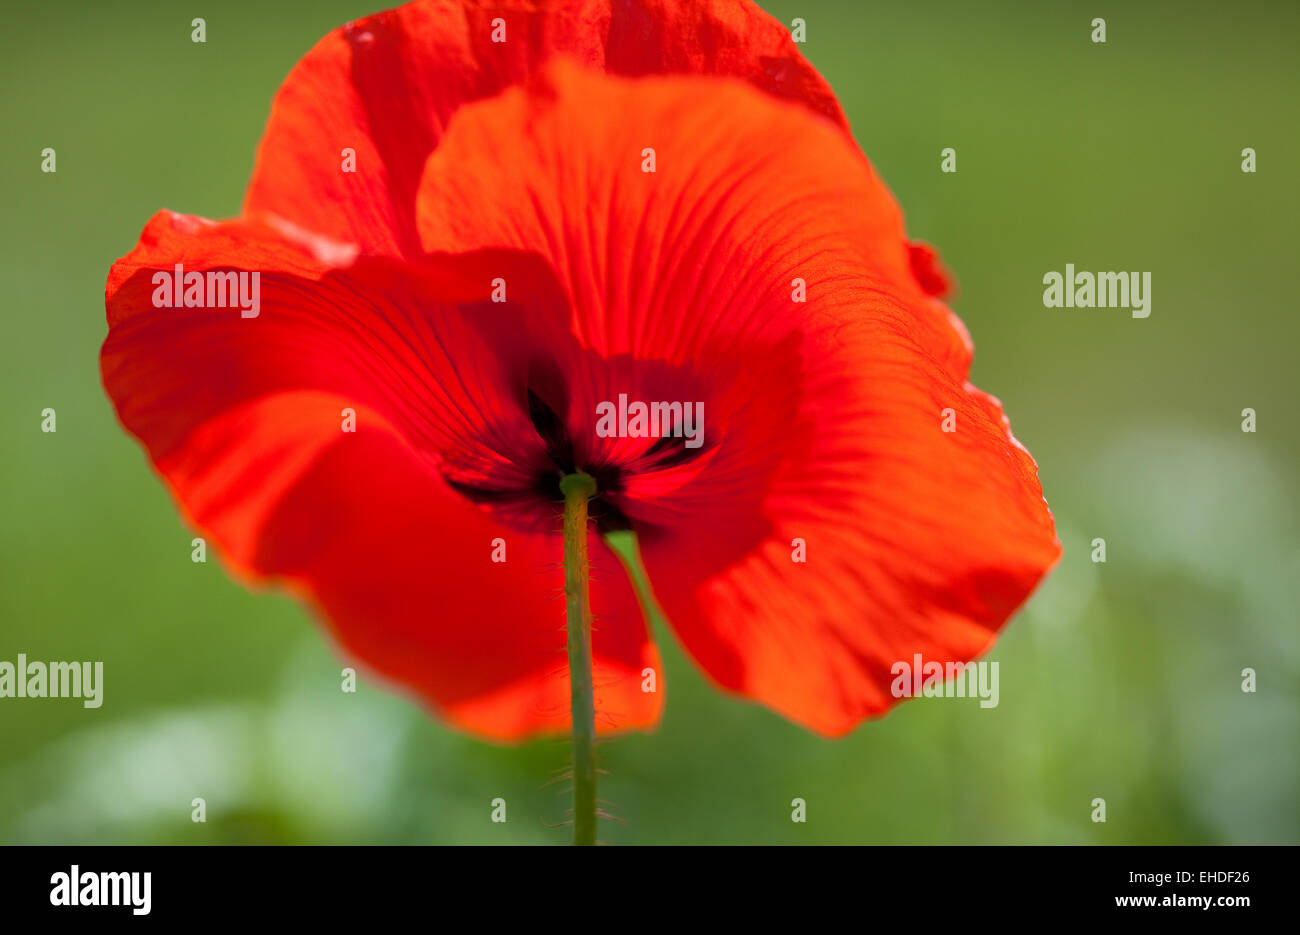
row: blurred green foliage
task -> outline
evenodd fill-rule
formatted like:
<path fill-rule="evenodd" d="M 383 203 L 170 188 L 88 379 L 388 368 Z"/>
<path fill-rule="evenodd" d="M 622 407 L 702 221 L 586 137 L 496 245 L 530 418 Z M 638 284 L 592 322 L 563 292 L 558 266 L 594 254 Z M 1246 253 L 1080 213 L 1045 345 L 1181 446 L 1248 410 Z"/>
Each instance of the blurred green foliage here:
<path fill-rule="evenodd" d="M 715 692 L 665 633 L 667 713 L 660 730 L 604 744 L 602 795 L 624 822 L 604 826 L 609 842 L 1173 843 L 1300 842 L 1300 649 L 1297 633 L 1297 294 L 1298 4 L 869 3 L 781 0 L 767 7 L 782 21 L 807 20 L 806 53 L 838 90 L 860 143 L 905 207 L 912 236 L 937 244 L 960 284 L 954 304 L 977 341 L 974 382 L 1002 398 L 1018 436 L 1035 454 L 1066 552 L 1061 565 L 1000 640 L 1001 706 L 918 699 L 836 743 L 816 738 L 761 709 Z M 3 338 L 0 342 L 0 658 L 104 659 L 106 704 L 93 711 L 73 701 L 0 700 L 0 842 L 565 842 L 564 742 L 498 748 L 448 732 L 405 699 L 364 683 L 355 697 L 338 692 L 338 662 L 303 610 L 284 596 L 248 593 L 213 564 L 191 564 L 188 532 L 137 446 L 118 427 L 98 380 L 105 274 L 159 207 L 220 218 L 237 212 L 272 94 L 293 63 L 329 28 L 371 11 L 364 3 L 43 3 L 10 4 L 0 42 Z M 1153 314 L 1140 322 L 1117 310 L 1044 309 L 1041 276 L 1069 262 L 1094 270 L 1152 270 Z M 508 824 L 487 821 L 495 796 L 509 801 Z M 189 20 L 207 17 L 207 44 L 191 44 Z M 1107 17 L 1108 43 L 1089 42 L 1093 16 Z M 940 150 L 957 149 L 958 173 L 939 173 Z M 58 409 L 58 434 L 39 432 L 44 407 Z M 57 174 L 38 171 L 44 146 L 57 148 Z M 808 800 L 807 824 L 790 822 L 792 797 Z M 1239 431 L 1242 408 L 1258 410 L 1258 433 Z M 192 797 L 207 798 L 208 822 L 190 822 Z M 1088 820 L 1093 797 L 1107 798 L 1108 822 Z M 1240 172 L 1240 151 L 1257 149 L 1258 173 Z M 1108 563 L 1093 565 L 1089 542 L 1107 539 Z M 1258 693 L 1240 691 L 1242 668 L 1258 670 Z"/>

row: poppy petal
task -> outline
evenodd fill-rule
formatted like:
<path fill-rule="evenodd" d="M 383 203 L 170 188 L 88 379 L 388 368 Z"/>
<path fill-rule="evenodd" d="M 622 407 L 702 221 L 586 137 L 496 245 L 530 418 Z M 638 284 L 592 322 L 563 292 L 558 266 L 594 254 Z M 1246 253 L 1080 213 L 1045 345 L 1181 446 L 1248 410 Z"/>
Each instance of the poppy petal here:
<path fill-rule="evenodd" d="M 372 670 L 410 689 L 461 728 L 501 740 L 564 729 L 569 724 L 560 538 L 555 532 L 523 533 L 500 524 L 450 489 L 443 477 L 444 446 L 472 451 L 487 471 L 508 471 L 514 463 L 500 453 L 540 441 L 511 396 L 513 381 L 457 303 L 483 282 L 473 257 L 415 272 L 394 263 L 333 266 L 349 254 L 316 238 L 295 241 L 266 226 L 244 222 L 218 223 L 164 212 L 151 220 L 136 249 L 112 268 L 106 296 L 110 331 L 101 356 L 105 385 L 124 426 L 141 440 L 187 516 L 242 577 L 286 582 L 319 607 L 342 646 Z M 606 550 L 592 555 L 595 675 L 603 731 L 650 726 L 658 720 L 662 694 L 641 692 L 643 668 L 659 668 L 629 585 Z M 261 307 L 253 319 L 230 307 L 155 307 L 155 275 L 172 273 L 178 263 L 188 272 L 257 272 Z M 495 256 L 491 268 L 511 270 L 512 258 Z M 598 625 L 607 615 L 623 621 L 618 628 Z M 492 561 L 500 538 L 506 561 Z"/>
<path fill-rule="evenodd" d="M 503 741 L 568 731 L 570 718 L 560 537 L 523 533 L 500 525 L 451 490 L 391 435 L 375 430 L 328 449 L 278 505 L 259 544 L 257 568 L 279 578 L 303 582 L 344 650 L 390 681 L 414 690 L 450 723 L 483 737 Z M 645 668 L 661 672 L 657 651 L 647 638 L 632 589 L 608 550 L 593 543 L 591 573 L 595 701 L 600 733 L 654 726 L 662 710 L 662 674 L 654 693 L 641 691 Z M 505 561 L 493 562 L 490 555 L 500 547 Z"/>
<path fill-rule="evenodd" d="M 275 98 L 245 200 L 246 215 L 269 213 L 374 255 L 414 255 L 418 245 L 412 207 L 421 171 L 455 111 L 465 103 L 488 97 L 525 79 L 556 52 L 571 55 L 590 66 L 618 74 L 691 73 L 735 76 L 778 98 L 796 101 L 843 127 L 847 126 L 833 91 L 800 54 L 787 29 L 748 0 L 560 0 L 540 5 L 532 0 L 419 0 L 345 25 L 324 37 L 292 70 Z"/>
<path fill-rule="evenodd" d="M 967 383 L 971 346 L 963 326 L 934 295 L 944 287 L 935 258 L 911 247 L 894 200 L 855 147 L 832 125 L 735 82 L 708 78 L 613 79 L 562 61 L 547 66 L 529 86 L 462 108 L 426 167 L 416 214 L 426 249 L 463 252 L 491 245 L 537 252 L 550 262 L 568 296 L 565 327 L 586 354 L 575 358 L 571 379 L 588 395 L 573 417 L 590 426 L 593 402 L 631 388 L 630 398 L 688 400 L 708 393 L 710 464 L 667 485 L 651 472 L 617 504 L 638 522 L 647 568 L 662 605 L 691 653 L 718 682 L 823 733 L 837 734 L 893 705 L 891 666 L 898 661 L 964 662 L 979 654 L 1056 560 L 1060 551 L 1031 456 L 1013 439 L 998 402 Z M 807 562 L 796 561 L 797 538 L 806 543 Z"/>

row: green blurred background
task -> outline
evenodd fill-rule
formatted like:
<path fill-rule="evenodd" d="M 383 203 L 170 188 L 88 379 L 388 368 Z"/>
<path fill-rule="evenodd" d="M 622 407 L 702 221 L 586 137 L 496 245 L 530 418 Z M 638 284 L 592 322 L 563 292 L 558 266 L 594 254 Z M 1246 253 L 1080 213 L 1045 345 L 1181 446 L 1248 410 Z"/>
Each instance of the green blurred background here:
<path fill-rule="evenodd" d="M 905 207 L 912 236 L 937 244 L 960 284 L 954 305 L 977 341 L 974 382 L 1002 398 L 1018 436 L 1036 456 L 1066 551 L 1062 563 L 996 645 L 1002 704 L 919 699 L 835 742 L 818 739 L 759 708 L 717 693 L 665 635 L 667 712 L 660 730 L 604 744 L 602 795 L 624 822 L 603 825 L 609 842 L 1175 843 L 1300 842 L 1300 652 L 1297 613 L 1297 261 L 1300 4 L 933 3 L 784 0 L 766 5 L 781 21 L 807 20 L 806 53 L 838 91 L 861 144 Z M 106 704 L 93 711 L 72 700 L 0 699 L 0 842 L 563 842 L 565 743 L 496 747 L 448 732 L 407 701 L 363 682 L 356 696 L 339 692 L 339 662 L 302 609 L 285 596 L 245 592 L 215 563 L 191 564 L 188 532 L 136 444 L 119 429 L 98 380 L 105 272 L 159 207 L 220 218 L 237 212 L 272 95 L 293 63 L 328 29 L 375 10 L 364 2 L 10 3 L 0 47 L 2 361 L 0 427 L 0 659 L 103 659 Z M 1151 270 L 1152 317 L 1136 321 L 1120 310 L 1044 309 L 1041 277 L 1069 262 L 1091 270 Z M 190 42 L 191 17 L 207 18 L 207 44 Z M 489 822 L 491 799 L 507 799 L 509 822 Z M 939 172 L 941 148 L 957 149 L 957 173 Z M 792 797 L 807 799 L 808 823 L 790 822 Z M 57 434 L 40 432 L 42 408 L 58 410 Z M 1108 563 L 1090 562 L 1092 538 L 1107 539 Z M 1095 16 L 1107 18 L 1107 44 L 1089 41 Z M 39 172 L 45 146 L 57 149 L 57 174 Z M 1242 668 L 1257 669 L 1258 693 L 1240 691 Z M 1240 431 L 1242 408 L 1258 411 L 1258 433 Z M 207 823 L 190 822 L 193 797 L 207 799 Z M 1257 149 L 1258 173 L 1242 173 L 1240 151 Z M 1096 796 L 1107 799 L 1107 823 L 1088 818 Z"/>

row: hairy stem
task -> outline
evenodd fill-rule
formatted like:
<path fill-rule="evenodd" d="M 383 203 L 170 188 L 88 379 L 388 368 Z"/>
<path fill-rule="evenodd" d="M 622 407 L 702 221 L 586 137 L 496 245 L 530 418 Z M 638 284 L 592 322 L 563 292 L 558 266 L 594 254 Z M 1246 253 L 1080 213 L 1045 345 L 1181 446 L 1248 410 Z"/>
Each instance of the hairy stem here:
<path fill-rule="evenodd" d="M 571 708 L 574 774 L 573 828 L 575 845 L 594 845 L 596 841 L 596 792 L 595 735 L 589 583 L 588 532 L 588 500 L 596 493 L 596 484 L 589 475 L 582 472 L 566 475 L 559 484 L 564 497 L 563 526 L 563 543 L 568 657 L 571 688 Z"/>

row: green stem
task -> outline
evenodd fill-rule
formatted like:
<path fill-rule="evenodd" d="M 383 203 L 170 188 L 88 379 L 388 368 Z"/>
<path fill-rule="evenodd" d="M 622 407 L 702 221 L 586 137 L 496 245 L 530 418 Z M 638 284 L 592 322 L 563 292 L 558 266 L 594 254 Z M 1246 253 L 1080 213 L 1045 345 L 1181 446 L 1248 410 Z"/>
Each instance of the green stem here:
<path fill-rule="evenodd" d="M 563 544 L 569 668 L 571 687 L 571 708 L 574 772 L 573 824 L 575 845 L 594 845 L 596 841 L 596 792 L 595 737 L 587 519 L 588 501 L 596 492 L 595 481 L 586 473 L 574 473 L 561 478 L 560 489 L 564 496 L 563 527 Z"/>

